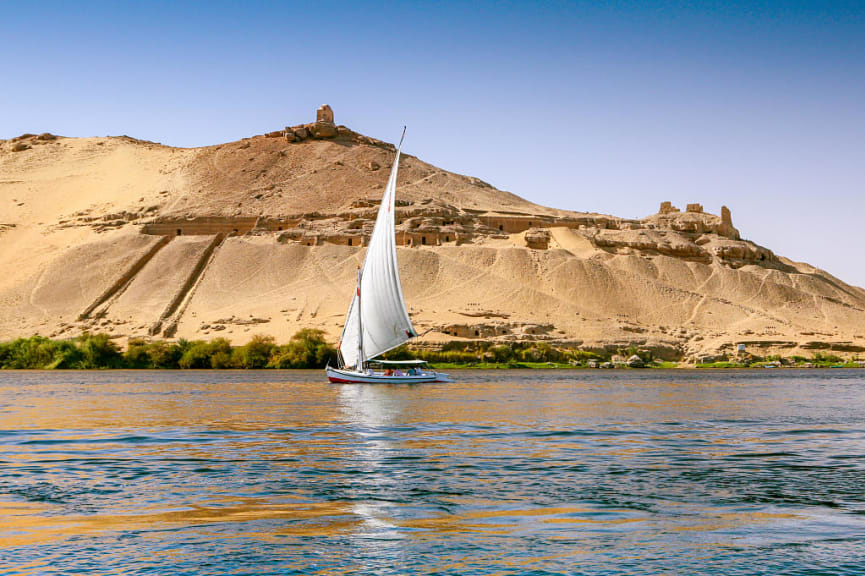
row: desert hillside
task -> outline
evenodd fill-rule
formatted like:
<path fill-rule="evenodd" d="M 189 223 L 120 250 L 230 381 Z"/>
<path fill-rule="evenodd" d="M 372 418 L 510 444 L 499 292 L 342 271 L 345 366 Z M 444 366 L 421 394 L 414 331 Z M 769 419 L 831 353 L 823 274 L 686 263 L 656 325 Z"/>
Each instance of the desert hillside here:
<path fill-rule="evenodd" d="M 0 142 L 0 340 L 37 334 L 57 337 L 72 336 L 86 330 L 106 332 L 122 339 L 134 336 L 205 338 L 225 336 L 240 344 L 258 332 L 285 340 L 299 328 L 319 327 L 336 341 L 394 154 L 394 146 L 335 125 L 329 107 L 320 108 L 317 121 L 230 143 L 194 149 L 178 149 L 126 137 L 84 138 L 26 135 Z M 400 269 L 407 300 L 422 344 L 450 339 L 549 340 L 592 349 L 638 346 L 669 358 L 695 359 L 734 351 L 740 343 L 753 353 L 810 354 L 820 349 L 849 355 L 865 351 L 865 292 L 807 264 L 794 262 L 741 238 L 726 207 L 714 216 L 695 203 L 682 210 L 663 202 L 658 213 L 638 220 L 544 208 L 475 178 L 454 174 L 404 154 L 400 164 L 397 214 Z"/>

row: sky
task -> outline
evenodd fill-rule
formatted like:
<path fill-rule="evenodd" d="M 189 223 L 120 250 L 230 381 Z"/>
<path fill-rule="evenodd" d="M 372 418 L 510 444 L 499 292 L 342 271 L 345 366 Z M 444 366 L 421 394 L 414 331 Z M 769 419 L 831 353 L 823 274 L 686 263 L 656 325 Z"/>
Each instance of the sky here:
<path fill-rule="evenodd" d="M 0 0 L 0 35 L 4 45 L 0 66 L 0 139 L 43 130 L 67 136 L 127 135 L 183 147 L 215 144 L 314 120 L 315 108 L 326 102 L 333 107 L 337 123 L 392 143 L 408 125 L 404 151 L 449 171 L 472 175 L 545 206 L 639 218 L 656 212 L 661 201 L 669 200 L 681 208 L 696 201 L 716 215 L 725 204 L 743 236 L 787 257 L 816 265 L 850 283 L 865 287 L 865 66 L 865 2 L 434 2 L 21 2 Z"/>

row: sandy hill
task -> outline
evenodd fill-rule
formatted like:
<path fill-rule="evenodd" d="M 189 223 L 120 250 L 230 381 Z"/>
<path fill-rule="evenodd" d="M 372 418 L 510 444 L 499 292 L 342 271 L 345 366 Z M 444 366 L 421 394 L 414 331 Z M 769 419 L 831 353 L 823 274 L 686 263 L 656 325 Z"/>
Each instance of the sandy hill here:
<path fill-rule="evenodd" d="M 333 124 L 330 109 L 322 107 L 316 122 L 217 146 L 182 150 L 126 137 L 86 138 L 25 135 L 0 143 L 0 339 L 39 334 L 61 337 L 96 329 L 123 338 L 135 336 L 202 338 L 225 336 L 239 343 L 260 332 L 285 340 L 301 327 L 320 327 L 336 340 L 393 156 L 393 146 Z M 451 173 L 405 155 L 400 166 L 397 215 L 400 268 L 411 313 L 424 344 L 450 339 L 551 340 L 593 349 L 638 346 L 664 357 L 693 359 L 733 351 L 740 342 L 754 353 L 810 354 L 819 349 L 854 355 L 865 350 L 865 292 L 807 264 L 796 263 L 741 238 L 726 207 L 714 216 L 695 203 L 681 211 L 665 202 L 658 213 L 639 220 L 545 208 L 472 178 Z"/>

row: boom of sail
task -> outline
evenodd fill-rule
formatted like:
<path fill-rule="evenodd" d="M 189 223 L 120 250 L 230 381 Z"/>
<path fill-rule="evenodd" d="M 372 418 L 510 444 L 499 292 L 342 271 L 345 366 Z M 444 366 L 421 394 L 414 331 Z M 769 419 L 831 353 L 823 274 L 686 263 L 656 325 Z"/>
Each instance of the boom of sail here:
<path fill-rule="evenodd" d="M 398 346 L 417 335 L 413 327 L 404 302 L 396 257 L 395 214 L 395 193 L 401 144 L 400 142 L 380 206 L 363 265 L 359 274 L 358 284 L 348 312 L 340 342 L 339 349 L 344 366 L 356 366 L 359 371 L 365 362 Z"/>

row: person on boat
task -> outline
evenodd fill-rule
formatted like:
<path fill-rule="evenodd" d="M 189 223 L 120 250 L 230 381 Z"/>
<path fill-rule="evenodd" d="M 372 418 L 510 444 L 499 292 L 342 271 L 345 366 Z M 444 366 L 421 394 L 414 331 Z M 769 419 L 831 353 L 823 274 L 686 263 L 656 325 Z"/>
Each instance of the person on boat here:
<path fill-rule="evenodd" d="M 399 369 L 398 368 L 394 371 L 394 375 L 397 376 L 404 376 L 403 372 Z"/>
<path fill-rule="evenodd" d="M 387 376 L 391 376 L 395 373 L 393 373 L 393 369 L 389 368 L 387 370 L 386 368 L 385 375 Z"/>
<path fill-rule="evenodd" d="M 413 376 L 416 375 L 416 372 L 414 367 L 412 367 L 408 369 L 407 373 L 409 376 Z"/>

